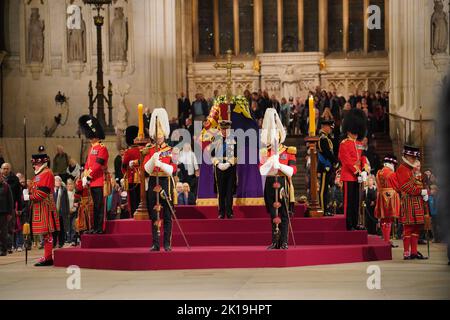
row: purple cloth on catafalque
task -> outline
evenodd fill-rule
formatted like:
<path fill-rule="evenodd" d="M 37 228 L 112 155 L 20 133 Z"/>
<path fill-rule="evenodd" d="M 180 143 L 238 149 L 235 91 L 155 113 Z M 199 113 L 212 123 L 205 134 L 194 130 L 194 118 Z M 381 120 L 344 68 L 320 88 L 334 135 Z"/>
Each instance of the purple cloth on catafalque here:
<path fill-rule="evenodd" d="M 249 140 L 244 144 L 238 142 L 238 157 L 245 152 L 245 164 L 238 164 L 237 170 L 238 180 L 238 185 L 235 197 L 239 199 L 256 198 L 263 198 L 262 178 L 259 172 L 258 161 L 254 159 L 250 164 L 250 151 L 252 151 L 257 157 L 259 152 L 258 150 L 259 140 L 258 127 L 256 121 L 247 118 L 242 115 L 232 112 L 232 129 L 236 131 L 236 130 L 240 129 L 244 131 L 251 130 L 255 130 L 255 134 L 258 139 L 258 143 L 255 145 L 249 145 Z M 217 196 L 214 192 L 214 175 L 213 166 L 210 164 L 209 155 L 205 153 L 204 159 L 208 158 L 209 161 L 202 161 L 200 168 L 200 173 L 197 198 L 200 200 L 205 199 L 217 199 Z"/>

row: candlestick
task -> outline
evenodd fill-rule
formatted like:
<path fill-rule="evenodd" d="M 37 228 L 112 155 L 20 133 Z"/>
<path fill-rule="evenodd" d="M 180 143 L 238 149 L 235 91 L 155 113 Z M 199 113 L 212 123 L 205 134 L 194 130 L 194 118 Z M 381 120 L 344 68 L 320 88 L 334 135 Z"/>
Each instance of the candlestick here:
<path fill-rule="evenodd" d="M 142 139 L 143 137 L 144 139 L 144 127 L 143 110 L 143 106 L 144 105 L 140 104 L 138 106 L 138 127 L 139 129 L 138 134 L 138 138 Z"/>
<path fill-rule="evenodd" d="M 316 123 L 315 119 L 316 113 L 315 115 L 314 99 L 312 95 L 311 95 L 309 99 L 309 136 L 313 137 L 314 136 L 316 135 Z"/>

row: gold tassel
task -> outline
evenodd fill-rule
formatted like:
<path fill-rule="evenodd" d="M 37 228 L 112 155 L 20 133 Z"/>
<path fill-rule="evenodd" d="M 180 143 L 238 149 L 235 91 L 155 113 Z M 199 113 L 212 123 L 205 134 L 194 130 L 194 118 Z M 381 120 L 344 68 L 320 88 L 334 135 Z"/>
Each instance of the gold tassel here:
<path fill-rule="evenodd" d="M 28 223 L 24 223 L 23 226 L 23 231 L 22 229 L 23 235 L 24 236 L 29 236 L 31 232 L 30 231 L 30 224 Z"/>

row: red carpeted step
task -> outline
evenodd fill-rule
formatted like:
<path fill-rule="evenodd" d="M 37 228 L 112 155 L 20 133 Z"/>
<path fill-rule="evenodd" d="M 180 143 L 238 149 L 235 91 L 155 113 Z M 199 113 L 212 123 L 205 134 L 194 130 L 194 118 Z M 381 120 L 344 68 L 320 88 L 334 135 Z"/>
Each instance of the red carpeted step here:
<path fill-rule="evenodd" d="M 369 237 L 369 243 L 364 245 L 339 245 L 305 246 L 292 247 L 288 250 L 277 250 L 269 251 L 262 247 L 202 247 L 189 250 L 185 248 L 175 248 L 171 253 L 161 252 L 149 252 L 148 248 L 86 249 L 72 248 L 55 250 L 55 267 L 66 267 L 72 265 L 76 265 L 82 268 L 118 270 L 163 270 L 188 269 L 237 268 L 288 267 L 312 265 L 346 263 L 392 259 L 390 246 L 381 240 L 373 237 Z"/>
<path fill-rule="evenodd" d="M 190 246 L 262 246 L 271 244 L 271 234 L 269 229 L 263 232 L 246 231 L 248 232 L 186 232 L 185 234 Z M 346 231 L 294 231 L 295 240 L 298 245 L 322 245 L 367 244 L 367 231 L 354 231 L 350 232 Z M 82 237 L 82 248 L 115 248 L 138 247 L 150 247 L 152 242 L 150 232 L 143 234 L 116 234 L 94 235 L 86 235 Z M 183 246 L 185 243 L 180 233 L 175 227 L 172 238 L 172 244 L 175 246 Z"/>
<path fill-rule="evenodd" d="M 217 219 L 180 219 L 179 221 L 184 232 L 199 232 L 203 231 L 212 232 L 227 232 L 266 231 L 270 230 L 270 219 L 267 215 L 265 218 L 221 220 Z M 297 231 L 340 231 L 345 230 L 346 223 L 343 216 L 336 216 L 334 217 L 310 218 L 291 218 L 293 229 Z M 125 233 L 129 234 L 136 233 L 147 233 L 151 232 L 151 221 L 122 220 L 107 221 L 106 233 L 111 234 L 116 234 Z M 174 231 L 179 230 L 174 221 Z"/>
<path fill-rule="evenodd" d="M 176 214 L 179 219 L 217 219 L 218 215 L 218 210 L 217 206 L 175 206 Z M 233 210 L 234 218 L 266 218 L 268 214 L 264 206 L 234 206 Z M 303 205 L 297 205 L 295 208 L 295 215 L 298 217 L 303 217 L 306 209 Z"/>

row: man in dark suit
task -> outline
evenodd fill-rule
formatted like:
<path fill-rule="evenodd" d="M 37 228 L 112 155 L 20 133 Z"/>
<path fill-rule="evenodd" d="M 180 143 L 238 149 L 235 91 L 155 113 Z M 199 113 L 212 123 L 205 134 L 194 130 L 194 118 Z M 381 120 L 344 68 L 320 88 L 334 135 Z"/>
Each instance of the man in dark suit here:
<path fill-rule="evenodd" d="M 184 91 L 183 93 L 182 91 L 178 100 L 178 110 L 179 128 L 184 128 L 186 123 L 186 119 L 189 118 L 191 109 L 191 104 L 189 98 L 185 97 Z"/>
<path fill-rule="evenodd" d="M 183 190 L 178 196 L 178 205 L 195 205 L 196 203 L 195 197 L 193 193 L 191 192 L 190 191 L 190 187 L 188 183 L 183 183 Z"/>

